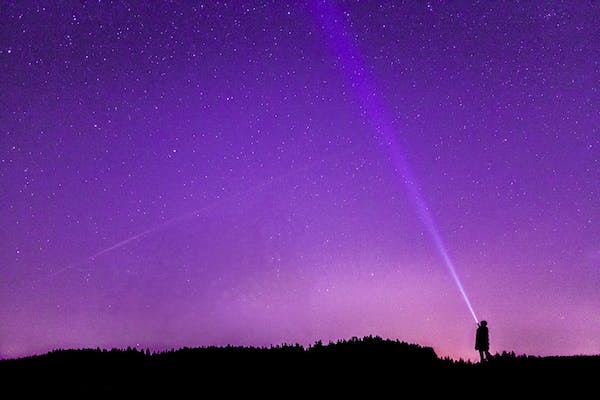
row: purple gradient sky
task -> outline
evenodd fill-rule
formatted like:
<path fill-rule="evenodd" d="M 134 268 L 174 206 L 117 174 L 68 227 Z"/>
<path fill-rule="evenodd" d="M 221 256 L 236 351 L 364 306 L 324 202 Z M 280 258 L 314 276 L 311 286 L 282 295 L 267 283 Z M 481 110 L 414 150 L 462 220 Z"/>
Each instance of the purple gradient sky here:
<path fill-rule="evenodd" d="M 0 9 L 0 130 L 0 357 L 24 356 L 60 347 L 149 347 L 155 349 L 197 345 L 302 343 L 374 334 L 432 346 L 440 354 L 474 359 L 474 322 L 421 220 L 392 156 L 399 151 L 411 169 L 479 318 L 489 320 L 492 351 L 510 350 L 538 355 L 600 353 L 600 24 L 600 3 L 592 1 L 562 2 L 335 2 L 346 36 L 337 37 L 311 2 L 232 2 L 190 4 L 7 2 Z M 377 132 L 374 112 L 384 115 L 395 140 L 392 150 Z M 338 44 L 349 42 L 361 58 L 355 64 Z M 357 87 L 356 75 L 370 82 L 371 98 Z"/>

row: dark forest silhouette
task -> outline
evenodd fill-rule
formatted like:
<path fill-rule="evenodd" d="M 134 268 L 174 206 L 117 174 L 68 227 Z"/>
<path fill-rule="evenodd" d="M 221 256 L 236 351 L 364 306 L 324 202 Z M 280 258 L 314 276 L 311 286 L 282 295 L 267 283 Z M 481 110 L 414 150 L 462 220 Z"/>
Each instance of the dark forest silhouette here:
<path fill-rule="evenodd" d="M 148 349 L 140 350 L 134 348 L 106 350 L 97 349 L 59 350 L 39 356 L 0 361 L 0 393 L 9 393 L 14 390 L 23 395 L 38 393 L 115 394 L 153 395 L 158 393 L 189 392 L 205 395 L 207 390 L 219 389 L 220 397 L 245 391 L 278 393 L 285 397 L 298 391 L 316 389 L 337 392 L 352 392 L 359 389 L 402 393 L 416 388 L 426 394 L 439 393 L 461 388 L 467 389 L 525 385 L 538 391 L 548 387 L 548 383 L 569 385 L 574 381 L 586 382 L 587 377 L 597 376 L 600 370 L 600 356 L 545 357 L 517 356 L 513 353 L 496 354 L 483 364 L 438 357 L 432 348 L 370 336 L 361 339 L 355 338 L 324 344 L 320 341 L 309 347 L 287 344 L 265 348 L 235 346 L 191 348 L 151 353 Z"/>

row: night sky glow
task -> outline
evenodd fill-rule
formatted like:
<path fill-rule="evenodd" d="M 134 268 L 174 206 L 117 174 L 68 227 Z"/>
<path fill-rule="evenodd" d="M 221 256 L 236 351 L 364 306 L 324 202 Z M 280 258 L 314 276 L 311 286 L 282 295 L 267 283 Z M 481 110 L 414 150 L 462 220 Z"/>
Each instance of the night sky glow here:
<path fill-rule="evenodd" d="M 505 350 L 538 355 L 600 354 L 600 2 L 568 2 L 316 1 L 304 2 L 261 1 L 188 3 L 96 2 L 6 2 L 0 9 L 0 91 L 3 97 L 0 112 L 0 357 L 24 356 L 59 348 L 136 346 L 155 349 L 205 345 L 303 343 L 373 334 L 433 346 L 438 354 L 474 359 L 475 322 L 456 283 L 461 283 L 478 318 L 489 321 L 492 352 Z"/>

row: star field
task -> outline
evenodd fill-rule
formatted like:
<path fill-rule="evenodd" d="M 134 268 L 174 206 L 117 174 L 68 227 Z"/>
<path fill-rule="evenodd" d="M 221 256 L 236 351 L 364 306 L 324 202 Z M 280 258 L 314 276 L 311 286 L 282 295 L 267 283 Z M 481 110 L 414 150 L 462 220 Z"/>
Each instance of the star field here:
<path fill-rule="evenodd" d="M 600 353 L 600 113 L 600 25 L 600 5 L 595 2 L 461 2 L 335 1 L 341 23 L 363 60 L 354 76 L 367 77 L 374 85 L 361 97 L 314 2 L 238 1 L 195 3 L 77 2 L 8 2 L 0 10 L 0 111 L 0 357 L 31 355 L 62 347 L 148 347 L 156 349 L 198 345 L 303 343 L 374 334 L 433 346 L 440 355 L 474 359 L 474 323 L 410 199 L 369 111 L 377 104 L 388 117 L 396 145 L 406 159 L 479 317 L 489 321 L 492 352 L 506 350 L 538 355 Z"/>

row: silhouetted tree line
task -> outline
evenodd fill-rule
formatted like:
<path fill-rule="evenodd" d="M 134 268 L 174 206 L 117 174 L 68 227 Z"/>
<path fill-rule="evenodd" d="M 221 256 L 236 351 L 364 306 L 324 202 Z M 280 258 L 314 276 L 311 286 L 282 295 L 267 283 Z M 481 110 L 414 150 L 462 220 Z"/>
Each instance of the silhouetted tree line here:
<path fill-rule="evenodd" d="M 0 389 L 8 393 L 15 390 L 22 395 L 42 393 L 93 395 L 103 394 L 142 395 L 171 394 L 178 392 L 204 393 L 208 390 L 218 390 L 219 397 L 247 392 L 261 393 L 268 391 L 283 397 L 312 388 L 329 391 L 333 394 L 357 394 L 357 390 L 369 390 L 371 394 L 380 391 L 395 391 L 399 393 L 415 389 L 424 395 L 448 392 L 460 388 L 472 389 L 521 385 L 540 386 L 535 389 L 541 390 L 551 384 L 580 381 L 583 385 L 587 378 L 600 374 L 600 356 L 548 357 L 517 356 L 512 352 L 497 354 L 483 364 L 438 357 L 432 348 L 370 335 L 361 339 L 355 337 L 325 344 L 319 341 L 307 348 L 295 343 L 266 347 L 237 346 L 186 348 L 157 352 L 134 348 L 105 350 L 99 349 L 55 350 L 44 355 L 0 361 Z"/>

